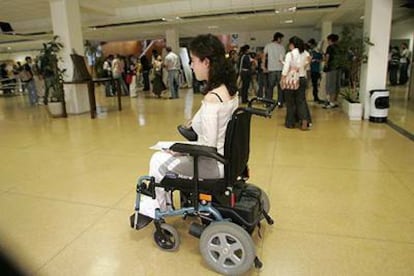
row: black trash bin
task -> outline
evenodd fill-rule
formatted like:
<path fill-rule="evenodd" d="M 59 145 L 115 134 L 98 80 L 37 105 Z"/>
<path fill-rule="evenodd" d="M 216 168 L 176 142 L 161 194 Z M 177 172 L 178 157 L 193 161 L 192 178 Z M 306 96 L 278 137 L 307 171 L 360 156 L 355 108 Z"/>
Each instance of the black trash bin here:
<path fill-rule="evenodd" d="M 390 106 L 389 101 L 389 90 L 383 89 L 380 89 L 376 90 L 371 90 L 370 93 L 370 114 L 369 118 L 370 122 L 383 123 L 387 121 L 388 111 Z"/>

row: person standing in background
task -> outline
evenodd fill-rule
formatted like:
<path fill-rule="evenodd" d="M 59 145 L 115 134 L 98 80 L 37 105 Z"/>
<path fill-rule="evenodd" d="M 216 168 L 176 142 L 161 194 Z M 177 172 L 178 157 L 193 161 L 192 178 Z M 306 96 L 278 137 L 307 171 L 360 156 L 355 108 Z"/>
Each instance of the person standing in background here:
<path fill-rule="evenodd" d="M 143 81 L 143 85 L 144 85 L 143 91 L 149 91 L 150 89 L 150 84 L 149 75 L 151 67 L 151 63 L 150 65 L 148 58 L 147 59 L 146 55 L 142 55 L 140 59 L 141 65 L 141 69 Z"/>
<path fill-rule="evenodd" d="M 289 89 L 285 90 L 286 102 L 286 109 L 285 126 L 288 128 L 294 128 L 297 122 L 299 121 L 301 130 L 309 130 L 310 114 L 307 106 L 305 93 L 307 84 L 306 77 L 306 68 L 310 61 L 310 55 L 305 49 L 305 44 L 303 40 L 295 36 L 289 39 L 289 51 L 286 55 L 282 73 L 282 78 L 286 78 L 288 73 L 293 68 L 297 68 L 299 75 L 299 86 L 297 90 Z"/>
<path fill-rule="evenodd" d="M 111 78 L 112 76 L 112 65 L 113 55 L 109 55 L 105 60 L 103 64 L 103 70 L 105 79 L 106 78 Z M 110 97 L 114 95 L 113 90 L 114 92 L 114 88 L 113 88 L 111 83 L 109 82 L 105 82 L 105 93 L 107 97 Z"/>
<path fill-rule="evenodd" d="M 264 50 L 264 54 L 262 57 L 262 67 L 263 71 L 268 73 L 268 82 L 266 92 L 266 99 L 273 99 L 273 90 L 276 85 L 278 90 L 277 104 L 279 108 L 283 107 L 284 99 L 283 91 L 280 86 L 281 72 L 282 72 L 283 64 L 282 62 L 286 52 L 285 48 L 282 45 L 282 40 L 284 36 L 281 32 L 276 32 L 273 37 L 273 41 L 265 46 Z M 267 57 L 267 62 L 266 64 L 266 55 Z M 265 66 L 267 64 L 267 68 Z"/>
<path fill-rule="evenodd" d="M 313 91 L 313 96 L 314 102 L 321 103 L 322 101 L 320 100 L 318 95 L 319 91 L 318 91 L 321 78 L 321 61 L 323 60 L 323 56 L 322 54 L 317 47 L 317 43 L 316 43 L 315 39 L 311 38 L 308 42 L 310 49 L 311 60 L 310 67 L 310 74 L 312 83 Z"/>
<path fill-rule="evenodd" d="M 340 87 L 340 70 L 337 64 L 338 54 L 339 54 L 337 42 L 339 40 L 339 36 L 335 34 L 330 34 L 327 38 L 328 42 L 328 46 L 326 50 L 325 57 L 325 61 L 324 72 L 326 72 L 326 94 L 329 95 L 329 100 L 323 108 L 329 109 L 338 107 L 337 101 L 337 97 L 339 93 Z"/>
<path fill-rule="evenodd" d="M 406 84 L 408 80 L 408 69 L 410 62 L 411 58 L 411 54 L 409 50 L 408 51 L 408 47 L 407 43 L 403 42 L 401 45 L 401 50 L 400 65 L 400 69 L 399 84 L 402 85 Z"/>
<path fill-rule="evenodd" d="M 179 98 L 179 93 L 178 95 L 179 87 L 179 76 L 181 65 L 178 55 L 173 52 L 171 47 L 167 46 L 166 48 L 167 54 L 164 60 L 164 64 L 168 72 L 168 78 L 169 86 L 171 94 L 170 99 L 175 99 Z"/>
<path fill-rule="evenodd" d="M 241 87 L 241 102 L 243 103 L 247 103 L 248 101 L 248 92 L 252 77 L 251 69 L 252 65 L 252 60 L 248 52 L 250 48 L 250 46 L 249 45 L 245 45 L 241 47 L 240 52 L 240 72 L 239 72 L 242 84 Z"/>
<path fill-rule="evenodd" d="M 121 58 L 117 53 L 112 61 L 112 75 L 115 80 L 119 82 L 120 88 L 123 95 L 127 95 L 129 94 L 128 87 L 127 87 L 123 77 L 124 67 L 124 62 L 122 62 Z"/>
<path fill-rule="evenodd" d="M 38 99 L 36 87 L 32 69 L 33 64 L 32 61 L 32 57 L 28 56 L 25 58 L 26 62 L 23 67 L 23 71 L 25 71 L 25 75 L 26 75 L 25 79 L 23 81 L 25 82 L 28 92 L 30 105 L 34 105 L 38 103 Z"/>
<path fill-rule="evenodd" d="M 266 94 L 267 80 L 267 76 L 269 74 L 262 69 L 267 67 L 267 65 L 266 63 L 263 67 L 262 64 L 262 58 L 264 54 L 262 49 L 257 52 L 257 58 L 256 56 L 257 62 L 257 75 L 258 89 L 256 93 L 258 97 L 260 97 L 264 98 Z"/>
<path fill-rule="evenodd" d="M 389 56 L 389 62 L 388 66 L 389 74 L 389 81 L 391 85 L 397 85 L 398 83 L 398 73 L 400 61 L 400 54 L 399 50 L 397 46 L 393 46 L 395 47 L 392 47 Z"/>

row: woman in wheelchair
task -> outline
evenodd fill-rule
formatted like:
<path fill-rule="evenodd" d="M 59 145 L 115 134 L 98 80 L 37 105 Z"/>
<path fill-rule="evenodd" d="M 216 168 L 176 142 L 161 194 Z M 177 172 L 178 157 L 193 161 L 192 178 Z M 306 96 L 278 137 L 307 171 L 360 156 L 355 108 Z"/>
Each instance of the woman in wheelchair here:
<path fill-rule="evenodd" d="M 191 59 L 191 66 L 197 79 L 206 83 L 203 93 L 204 97 L 201 103 L 201 106 L 192 119 L 191 126 L 197 134 L 197 143 L 201 145 L 211 146 L 217 148 L 218 153 L 223 154 L 224 150 L 225 135 L 227 125 L 233 113 L 238 106 L 238 100 L 235 71 L 229 61 L 225 56 L 225 50 L 221 41 L 215 36 L 209 34 L 197 36 L 191 43 L 189 47 Z M 160 151 L 153 154 L 150 162 L 149 175 L 154 177 L 156 183 L 160 183 L 165 176 L 193 177 L 193 158 L 186 155 L 182 155 L 169 151 Z M 205 157 L 200 157 L 199 163 L 199 177 L 204 179 L 215 178 L 222 178 L 224 174 L 224 165 L 214 159 Z M 156 198 L 160 206 L 160 210 L 166 210 L 168 204 L 170 204 L 170 195 L 161 188 L 156 188 Z"/>
<path fill-rule="evenodd" d="M 154 240 L 158 247 L 167 251 L 174 251 L 178 249 L 180 242 L 178 231 L 171 225 L 165 222 L 164 217 L 196 215 L 199 222 L 193 222 L 188 233 L 200 239 L 200 252 L 209 266 L 219 273 L 226 275 L 242 275 L 252 267 L 261 268 L 262 264 L 257 255 L 253 240 L 250 235 L 255 229 L 260 228 L 260 221 L 265 219 L 270 224 L 274 224 L 268 213 L 270 207 L 267 195 L 257 186 L 247 183 L 243 173 L 246 169 L 249 155 L 250 121 L 252 114 L 268 117 L 276 104 L 273 100 L 259 99 L 270 106 L 266 111 L 252 106 L 253 98 L 246 107 L 238 107 L 238 97 L 235 72 L 230 62 L 225 56 L 224 46 L 217 37 L 209 34 L 197 36 L 190 44 L 191 66 L 197 79 L 206 83 L 201 106 L 192 119 L 191 126 L 196 133 L 198 146 L 176 143 L 169 148 L 175 151 L 157 151 L 150 160 L 149 176 L 140 177 L 137 184 L 137 195 L 135 205 L 135 212 L 130 218 L 131 227 L 137 230 L 142 229 L 154 219 Z M 177 209 L 172 205 L 170 191 L 178 191 L 185 198 L 191 193 L 189 206 L 185 206 L 188 201 Z M 146 196 L 142 200 L 141 195 Z M 186 153 L 185 155 L 176 152 Z"/>

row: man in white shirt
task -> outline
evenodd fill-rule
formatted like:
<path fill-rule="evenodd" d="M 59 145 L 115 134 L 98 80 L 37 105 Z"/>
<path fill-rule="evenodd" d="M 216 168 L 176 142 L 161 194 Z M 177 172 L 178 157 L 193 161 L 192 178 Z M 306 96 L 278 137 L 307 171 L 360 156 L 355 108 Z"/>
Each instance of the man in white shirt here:
<path fill-rule="evenodd" d="M 273 99 L 273 89 L 277 84 L 278 90 L 278 107 L 283 107 L 284 100 L 283 93 L 280 87 L 281 71 L 282 73 L 283 64 L 282 62 L 284 58 L 286 50 L 282 45 L 282 40 L 284 36 L 281 32 L 276 32 L 273 37 L 273 41 L 265 46 L 264 50 L 264 54 L 262 58 L 262 67 L 264 72 L 268 72 L 268 82 L 266 90 L 266 98 Z M 266 61 L 266 55 L 267 57 L 267 64 Z"/>
<path fill-rule="evenodd" d="M 166 48 L 167 54 L 164 60 L 164 64 L 168 72 L 168 78 L 171 95 L 170 99 L 176 99 L 180 96 L 178 95 L 179 85 L 179 74 L 181 66 L 179 56 L 172 51 L 171 47 L 167 46 Z"/>

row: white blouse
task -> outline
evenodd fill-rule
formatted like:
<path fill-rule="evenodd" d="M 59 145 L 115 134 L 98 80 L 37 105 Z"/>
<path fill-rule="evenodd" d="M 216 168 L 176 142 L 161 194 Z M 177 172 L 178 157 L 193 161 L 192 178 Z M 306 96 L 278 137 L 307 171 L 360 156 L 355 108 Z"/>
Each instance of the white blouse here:
<path fill-rule="evenodd" d="M 192 120 L 192 126 L 194 130 L 198 135 L 197 143 L 201 145 L 211 146 L 217 148 L 218 153 L 224 154 L 224 148 L 225 136 L 227 125 L 230 120 L 233 113 L 238 106 L 238 97 L 236 94 L 230 101 L 222 102 L 207 102 L 203 100 L 200 108 L 194 116 Z M 224 175 L 224 165 L 218 162 L 219 169 L 222 176 Z"/>
<path fill-rule="evenodd" d="M 306 68 L 308 65 L 310 61 L 310 54 L 306 50 L 302 53 L 299 53 L 299 49 L 295 48 L 294 49 L 286 54 L 283 68 L 282 73 L 282 75 L 286 76 L 289 70 L 290 65 L 292 62 L 292 66 L 298 67 L 299 69 L 299 76 L 302 77 L 306 77 Z"/>

